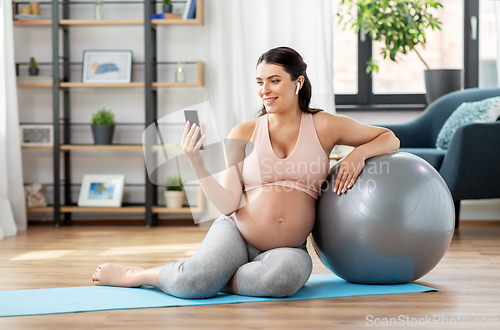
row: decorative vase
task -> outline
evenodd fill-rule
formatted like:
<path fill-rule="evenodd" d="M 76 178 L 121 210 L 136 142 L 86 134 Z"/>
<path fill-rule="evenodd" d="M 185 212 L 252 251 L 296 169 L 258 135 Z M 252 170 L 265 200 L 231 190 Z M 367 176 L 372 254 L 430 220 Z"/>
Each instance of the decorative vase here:
<path fill-rule="evenodd" d="M 38 2 L 30 2 L 29 6 L 30 8 L 31 15 L 35 15 L 39 16 L 40 14 L 40 6 Z"/>
<path fill-rule="evenodd" d="M 164 192 L 164 195 L 167 209 L 168 208 L 176 209 L 178 208 L 182 208 L 184 197 L 185 192 L 183 191 L 168 191 L 168 190 Z"/>
<path fill-rule="evenodd" d="M 92 131 L 95 145 L 111 145 L 112 143 L 115 125 L 91 125 L 92 127 Z"/>
<path fill-rule="evenodd" d="M 37 76 L 39 73 L 39 68 L 29 68 L 29 75 L 32 76 Z"/>
<path fill-rule="evenodd" d="M 103 18 L 103 5 L 102 0 L 96 0 L 95 3 L 95 20 L 102 20 Z"/>
<path fill-rule="evenodd" d="M 173 6 L 171 5 L 173 4 L 164 4 L 163 7 L 163 12 L 166 13 L 172 13 Z"/>
<path fill-rule="evenodd" d="M 441 69 L 439 70 L 425 70 L 424 75 L 425 75 L 426 97 L 427 104 L 429 104 L 440 97 L 448 93 L 459 90 L 463 89 L 463 78 L 461 69 Z"/>
<path fill-rule="evenodd" d="M 185 77 L 185 73 L 183 68 L 182 66 L 178 66 L 176 74 L 176 82 L 180 83 L 184 83 L 186 81 Z"/>

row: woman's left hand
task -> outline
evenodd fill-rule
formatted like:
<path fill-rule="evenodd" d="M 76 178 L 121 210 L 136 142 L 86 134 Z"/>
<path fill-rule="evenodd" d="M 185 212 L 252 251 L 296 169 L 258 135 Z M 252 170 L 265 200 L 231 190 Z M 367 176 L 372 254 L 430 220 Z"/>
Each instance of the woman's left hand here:
<path fill-rule="evenodd" d="M 355 149 L 347 155 L 342 161 L 339 171 L 336 178 L 334 187 L 333 191 L 339 195 L 344 192 L 348 189 L 352 187 L 364 167 L 365 163 L 365 157 Z"/>

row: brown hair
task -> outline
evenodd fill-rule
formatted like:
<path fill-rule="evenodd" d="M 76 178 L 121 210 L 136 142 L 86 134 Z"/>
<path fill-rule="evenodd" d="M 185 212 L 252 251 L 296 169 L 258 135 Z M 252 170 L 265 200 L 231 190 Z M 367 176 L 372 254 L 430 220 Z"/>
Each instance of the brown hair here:
<path fill-rule="evenodd" d="M 292 80 L 296 80 L 300 75 L 304 76 L 304 83 L 302 87 L 299 91 L 299 106 L 301 111 L 313 114 L 324 110 L 309 107 L 312 93 L 312 87 L 306 72 L 307 66 L 300 54 L 290 47 L 276 47 L 262 54 L 258 59 L 257 66 L 262 63 L 275 64 L 283 67 L 284 71 L 288 73 Z M 258 117 L 267 114 L 264 104 L 258 113 Z"/>

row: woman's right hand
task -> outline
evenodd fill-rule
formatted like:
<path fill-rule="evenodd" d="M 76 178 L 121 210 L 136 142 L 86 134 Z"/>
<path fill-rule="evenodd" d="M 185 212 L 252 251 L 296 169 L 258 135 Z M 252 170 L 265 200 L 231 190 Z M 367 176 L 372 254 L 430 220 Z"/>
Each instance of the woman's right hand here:
<path fill-rule="evenodd" d="M 196 165 L 203 161 L 202 156 L 201 158 L 200 148 L 205 139 L 205 135 L 204 134 L 196 144 L 196 139 L 199 133 L 199 127 L 195 124 L 191 125 L 187 120 L 181 143 L 181 147 L 188 158 L 188 159 L 192 165 Z"/>

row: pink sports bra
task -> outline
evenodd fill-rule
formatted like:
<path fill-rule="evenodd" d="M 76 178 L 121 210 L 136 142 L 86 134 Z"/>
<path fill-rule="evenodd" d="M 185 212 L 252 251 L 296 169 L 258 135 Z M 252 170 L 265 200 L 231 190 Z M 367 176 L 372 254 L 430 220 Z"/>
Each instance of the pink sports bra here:
<path fill-rule="evenodd" d="M 278 185 L 300 190 L 317 199 L 322 183 L 328 175 L 330 162 L 328 155 L 324 152 L 316 132 L 312 114 L 302 112 L 298 138 L 293 151 L 284 159 L 278 158 L 273 149 L 270 140 L 267 114 L 258 118 L 252 137 L 246 147 L 242 173 L 245 192 L 259 187 L 269 185 Z"/>

